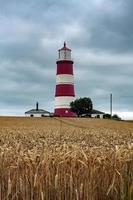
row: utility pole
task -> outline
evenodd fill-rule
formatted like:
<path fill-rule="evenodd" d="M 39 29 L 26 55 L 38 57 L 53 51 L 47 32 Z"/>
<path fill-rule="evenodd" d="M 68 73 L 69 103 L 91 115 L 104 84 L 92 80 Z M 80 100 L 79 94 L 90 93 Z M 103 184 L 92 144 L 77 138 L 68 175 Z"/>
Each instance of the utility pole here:
<path fill-rule="evenodd" d="M 112 118 L 112 102 L 113 104 L 112 99 L 112 92 L 110 95 L 110 114 Z"/>

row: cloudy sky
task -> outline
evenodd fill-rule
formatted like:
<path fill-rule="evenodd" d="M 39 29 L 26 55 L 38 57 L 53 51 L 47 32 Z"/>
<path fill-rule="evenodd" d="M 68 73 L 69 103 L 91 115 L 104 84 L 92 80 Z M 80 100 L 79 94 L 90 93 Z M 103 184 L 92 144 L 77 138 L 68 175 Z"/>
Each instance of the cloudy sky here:
<path fill-rule="evenodd" d="M 41 109 L 42 108 L 53 112 L 54 106 L 55 78 L 56 70 L 56 61 L 58 54 L 58 49 L 63 45 L 64 40 L 72 50 L 72 56 L 74 60 L 75 86 L 76 98 L 87 96 L 92 98 L 95 109 L 109 112 L 109 94 L 113 93 L 113 111 L 121 116 L 125 118 L 133 118 L 133 11 L 133 1 L 131 0 L 67 0 L 7 0 L 0 0 L 0 115 L 23 115 L 25 111 L 29 110 L 35 106 L 36 101 L 39 101 Z"/>

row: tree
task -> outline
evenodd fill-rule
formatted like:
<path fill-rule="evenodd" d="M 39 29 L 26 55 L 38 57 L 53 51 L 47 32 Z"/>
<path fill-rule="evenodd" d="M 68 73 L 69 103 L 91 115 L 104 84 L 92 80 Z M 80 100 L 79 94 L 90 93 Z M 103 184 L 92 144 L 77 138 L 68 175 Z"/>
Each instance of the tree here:
<path fill-rule="evenodd" d="M 92 100 L 90 98 L 84 97 L 85 98 L 81 98 L 77 99 L 74 101 L 70 103 L 71 110 L 77 114 L 79 116 L 83 114 L 89 113 L 89 110 L 90 112 L 93 108 Z"/>
<path fill-rule="evenodd" d="M 117 120 L 121 120 L 121 118 L 116 114 L 115 113 L 112 117 L 110 114 L 105 114 L 104 117 L 106 119 L 112 119 Z"/>
<path fill-rule="evenodd" d="M 112 117 L 112 119 L 119 120 L 121 120 L 121 118 L 116 114 L 115 113 Z"/>

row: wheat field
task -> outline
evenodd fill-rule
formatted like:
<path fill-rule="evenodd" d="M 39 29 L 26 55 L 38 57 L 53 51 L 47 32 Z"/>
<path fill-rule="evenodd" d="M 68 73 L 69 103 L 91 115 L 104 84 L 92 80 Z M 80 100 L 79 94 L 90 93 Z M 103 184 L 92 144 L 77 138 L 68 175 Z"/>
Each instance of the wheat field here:
<path fill-rule="evenodd" d="M 0 200 L 133 200 L 133 123 L 129 122 L 106 120 L 96 119 L 68 118 L 46 118 L 0 117 Z"/>

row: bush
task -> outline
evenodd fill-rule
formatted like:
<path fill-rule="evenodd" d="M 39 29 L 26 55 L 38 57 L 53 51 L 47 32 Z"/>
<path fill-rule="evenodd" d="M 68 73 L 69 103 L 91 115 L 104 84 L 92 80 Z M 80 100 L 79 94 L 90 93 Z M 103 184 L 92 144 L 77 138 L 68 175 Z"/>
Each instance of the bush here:
<path fill-rule="evenodd" d="M 117 120 L 121 120 L 121 118 L 116 114 L 115 113 L 112 117 L 112 119 Z"/>

